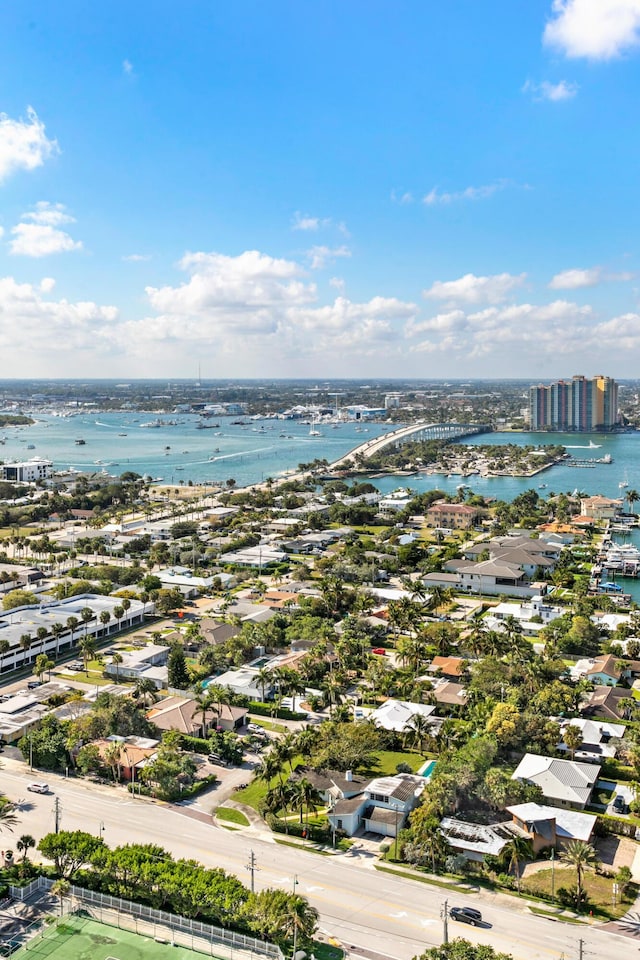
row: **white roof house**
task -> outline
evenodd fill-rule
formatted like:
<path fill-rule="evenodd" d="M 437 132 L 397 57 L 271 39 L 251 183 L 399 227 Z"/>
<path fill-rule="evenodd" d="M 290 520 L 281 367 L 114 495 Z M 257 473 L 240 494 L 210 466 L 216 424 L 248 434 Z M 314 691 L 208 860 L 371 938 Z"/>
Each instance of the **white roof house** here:
<path fill-rule="evenodd" d="M 614 759 L 617 752 L 616 741 L 624 736 L 626 728 L 623 724 L 611 723 L 603 720 L 584 718 L 560 719 L 560 728 L 562 736 L 568 726 L 575 726 L 582 732 L 583 742 L 575 752 L 575 759 L 594 763 L 608 758 Z M 561 741 L 557 748 L 564 751 L 568 749 L 565 743 Z"/>
<path fill-rule="evenodd" d="M 415 703 L 404 701 L 389 699 L 374 711 L 370 713 L 368 719 L 374 722 L 376 726 L 387 730 L 401 733 L 411 729 L 412 718 L 417 715 L 421 715 L 429 719 L 436 730 L 440 728 L 442 721 L 432 716 L 435 711 L 435 706 Z"/>
<path fill-rule="evenodd" d="M 513 774 L 511 779 L 527 781 L 540 787 L 546 799 L 555 805 L 582 809 L 589 803 L 595 783 L 600 774 L 600 766 L 592 764 L 553 758 L 527 753 L 523 758 Z"/>

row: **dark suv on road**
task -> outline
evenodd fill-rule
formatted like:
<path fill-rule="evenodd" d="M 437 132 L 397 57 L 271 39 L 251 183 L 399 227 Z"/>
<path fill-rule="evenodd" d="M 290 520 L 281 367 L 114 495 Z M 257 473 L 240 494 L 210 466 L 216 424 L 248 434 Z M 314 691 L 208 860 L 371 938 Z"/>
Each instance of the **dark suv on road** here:
<path fill-rule="evenodd" d="M 469 907 L 452 907 L 449 912 L 451 918 L 474 926 L 482 922 L 482 916 L 479 910 Z"/>

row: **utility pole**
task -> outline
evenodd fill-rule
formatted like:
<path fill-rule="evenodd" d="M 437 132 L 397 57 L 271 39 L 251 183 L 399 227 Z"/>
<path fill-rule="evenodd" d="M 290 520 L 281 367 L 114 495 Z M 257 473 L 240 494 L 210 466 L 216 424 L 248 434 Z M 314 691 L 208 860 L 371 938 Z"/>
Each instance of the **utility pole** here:
<path fill-rule="evenodd" d="M 441 915 L 443 922 L 443 942 L 445 945 L 449 943 L 448 936 L 448 901 L 446 898 L 441 909 Z"/>
<path fill-rule="evenodd" d="M 60 827 L 60 817 L 61 813 L 60 802 L 59 798 L 56 796 L 54 803 L 54 812 L 55 834 L 59 833 Z"/>
<path fill-rule="evenodd" d="M 555 847 L 552 847 L 550 856 L 551 862 L 551 871 L 552 869 L 551 878 L 551 899 L 554 900 L 555 898 Z"/>
<path fill-rule="evenodd" d="M 579 954 L 578 952 L 578 960 L 584 960 L 584 942 L 581 938 L 578 941 Z"/>
<path fill-rule="evenodd" d="M 251 885 L 250 888 L 252 893 L 254 893 L 254 879 L 255 871 L 257 870 L 256 857 L 253 850 L 250 850 L 249 857 L 249 862 L 246 866 L 246 869 L 250 872 L 251 882 L 250 880 Z"/>

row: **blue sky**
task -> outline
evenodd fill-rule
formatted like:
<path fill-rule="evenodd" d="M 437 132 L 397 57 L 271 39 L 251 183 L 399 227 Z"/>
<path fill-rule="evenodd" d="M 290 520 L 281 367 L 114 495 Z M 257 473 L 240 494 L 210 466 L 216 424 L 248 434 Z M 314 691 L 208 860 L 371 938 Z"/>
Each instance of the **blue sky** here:
<path fill-rule="evenodd" d="M 257 0 L 111 3 L 13 1 L 0 7 L 0 330 L 5 376 L 195 376 L 200 363 L 203 376 L 530 377 L 535 380 L 580 373 L 635 377 L 640 339 L 638 220 L 640 0 L 457 0 L 446 5 L 429 0 Z"/>

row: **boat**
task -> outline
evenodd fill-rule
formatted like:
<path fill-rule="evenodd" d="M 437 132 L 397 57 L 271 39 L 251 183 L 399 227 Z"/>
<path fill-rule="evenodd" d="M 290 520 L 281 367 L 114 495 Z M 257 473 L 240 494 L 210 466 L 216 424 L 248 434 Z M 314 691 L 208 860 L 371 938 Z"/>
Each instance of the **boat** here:
<path fill-rule="evenodd" d="M 118 436 L 121 437 L 125 437 L 129 435 L 126 433 L 119 433 Z"/>
<path fill-rule="evenodd" d="M 322 433 L 316 429 L 317 422 L 314 419 L 311 423 L 309 432 L 309 436 L 314 437 L 318 437 L 322 436 Z"/>
<path fill-rule="evenodd" d="M 87 442 L 83 439 L 80 438 L 75 440 L 75 444 L 80 446 L 81 445 L 85 445 L 86 443 Z"/>
<path fill-rule="evenodd" d="M 26 449 L 31 450 L 35 449 L 35 445 L 33 444 L 28 444 Z"/>
<path fill-rule="evenodd" d="M 618 485 L 619 489 L 624 489 L 628 487 L 629 486 L 629 482 L 625 479 L 621 480 Z"/>
<path fill-rule="evenodd" d="M 541 483 L 538 488 L 541 489 L 545 489 L 547 488 L 547 484 L 545 483 Z"/>

